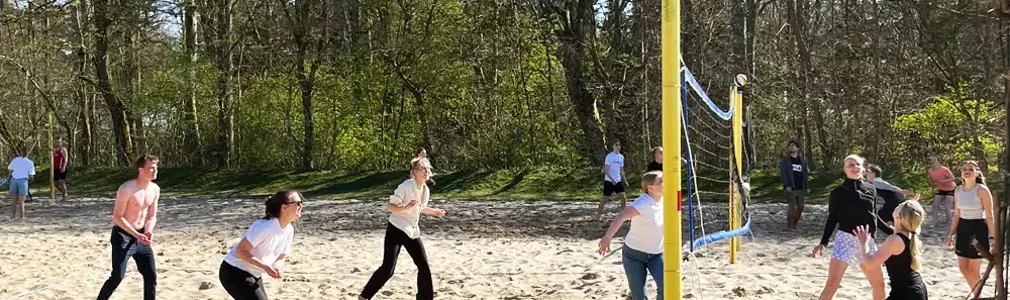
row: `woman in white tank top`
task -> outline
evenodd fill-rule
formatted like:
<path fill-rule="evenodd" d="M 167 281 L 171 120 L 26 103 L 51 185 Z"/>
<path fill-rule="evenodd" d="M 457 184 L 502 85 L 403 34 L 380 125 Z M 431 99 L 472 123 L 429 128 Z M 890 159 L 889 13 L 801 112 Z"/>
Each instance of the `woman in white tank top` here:
<path fill-rule="evenodd" d="M 953 247 L 958 258 L 958 266 L 974 296 L 978 297 L 981 275 L 979 270 L 982 263 L 982 257 L 971 243 L 976 241 L 988 250 L 995 233 L 991 192 L 985 184 L 985 180 L 976 161 L 968 160 L 961 165 L 962 185 L 955 189 L 954 198 L 954 211 L 950 230 L 947 241 L 947 248 Z"/>

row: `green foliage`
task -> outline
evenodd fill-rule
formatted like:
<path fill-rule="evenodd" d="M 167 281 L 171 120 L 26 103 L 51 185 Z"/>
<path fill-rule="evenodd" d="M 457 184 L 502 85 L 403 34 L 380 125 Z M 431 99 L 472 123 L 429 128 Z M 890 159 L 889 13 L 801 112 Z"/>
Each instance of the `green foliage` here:
<path fill-rule="evenodd" d="M 940 156 L 946 162 L 955 164 L 968 159 L 991 162 L 989 166 L 991 170 L 999 169 L 997 163 L 1006 143 L 997 133 L 988 130 L 1004 116 L 1005 112 L 1002 108 L 993 106 L 989 100 L 971 98 L 967 95 L 968 87 L 965 83 L 957 89 L 949 88 L 946 94 L 936 96 L 931 103 L 912 113 L 896 117 L 893 125 L 900 138 L 891 141 L 902 152 L 918 158 L 921 165 L 928 163 L 927 157 Z"/>

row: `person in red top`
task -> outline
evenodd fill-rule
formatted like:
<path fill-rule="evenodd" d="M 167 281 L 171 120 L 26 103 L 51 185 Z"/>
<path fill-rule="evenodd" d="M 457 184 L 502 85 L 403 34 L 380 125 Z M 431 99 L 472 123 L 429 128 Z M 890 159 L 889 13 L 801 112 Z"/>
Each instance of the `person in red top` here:
<path fill-rule="evenodd" d="M 68 152 L 63 142 L 62 137 L 55 142 L 55 147 L 56 149 L 53 155 L 54 167 L 53 179 L 56 183 L 56 187 L 62 196 L 61 201 L 66 201 L 68 199 L 66 183 L 67 175 L 67 170 L 69 163 L 69 157 Z"/>
<path fill-rule="evenodd" d="M 941 164 L 939 158 L 935 156 L 931 158 L 931 166 L 927 172 L 931 180 L 931 186 L 935 188 L 935 194 L 929 218 L 937 220 L 931 225 L 935 226 L 938 225 L 949 226 L 953 216 L 954 202 L 954 192 L 957 186 L 954 176 L 951 170 Z M 937 217 L 940 213 L 944 214 L 945 218 L 941 218 Z"/>

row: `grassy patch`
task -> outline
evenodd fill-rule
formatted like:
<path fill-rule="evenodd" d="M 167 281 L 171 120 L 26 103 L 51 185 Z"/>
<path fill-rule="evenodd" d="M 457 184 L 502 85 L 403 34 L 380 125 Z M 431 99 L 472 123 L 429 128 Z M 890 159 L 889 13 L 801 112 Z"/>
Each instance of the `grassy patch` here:
<path fill-rule="evenodd" d="M 307 172 L 266 170 L 209 170 L 185 168 L 164 168 L 159 171 L 158 183 L 162 186 L 164 197 L 202 198 L 258 197 L 268 195 L 282 188 L 297 189 L 309 197 L 319 199 L 354 199 L 387 197 L 407 176 L 407 171 L 394 171 L 363 173 L 354 173 L 330 171 L 311 171 Z M 482 199 L 507 200 L 598 200 L 602 190 L 602 176 L 599 168 L 544 168 L 487 171 L 479 170 L 464 170 L 438 174 L 432 189 L 436 197 L 465 200 Z M 128 168 L 72 169 L 68 184 L 72 196 L 112 197 L 119 185 L 135 176 L 135 170 Z M 753 202 L 781 202 L 782 190 L 777 171 L 755 171 L 751 179 Z M 812 193 L 808 198 L 808 203 L 824 203 L 830 190 L 842 181 L 841 172 L 837 174 L 813 174 L 811 179 Z M 929 196 L 928 178 L 922 173 L 885 174 L 887 180 L 900 187 Z M 41 170 L 32 183 L 33 195 L 49 197 L 48 170 Z M 707 183 L 703 180 L 698 180 L 701 190 L 725 193 L 728 187 L 722 183 Z M 630 199 L 638 195 L 640 175 L 631 175 L 628 192 Z M 702 200 L 708 202 L 726 202 L 725 196 L 704 194 Z M 989 182 L 993 190 L 1001 190 L 1002 183 Z"/>

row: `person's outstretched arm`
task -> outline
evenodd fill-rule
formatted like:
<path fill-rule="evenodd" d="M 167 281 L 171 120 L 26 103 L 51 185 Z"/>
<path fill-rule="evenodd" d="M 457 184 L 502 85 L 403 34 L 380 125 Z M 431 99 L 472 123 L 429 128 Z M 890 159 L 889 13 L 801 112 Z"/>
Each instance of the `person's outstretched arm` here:
<path fill-rule="evenodd" d="M 837 197 L 839 197 L 835 191 L 833 191 L 829 194 L 828 213 L 827 220 L 826 220 L 822 237 L 820 241 L 820 245 L 827 246 L 830 237 L 837 226 L 839 209 Z"/>

